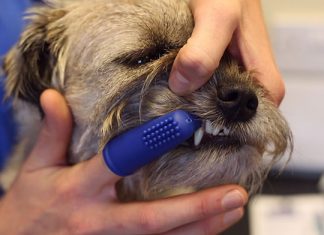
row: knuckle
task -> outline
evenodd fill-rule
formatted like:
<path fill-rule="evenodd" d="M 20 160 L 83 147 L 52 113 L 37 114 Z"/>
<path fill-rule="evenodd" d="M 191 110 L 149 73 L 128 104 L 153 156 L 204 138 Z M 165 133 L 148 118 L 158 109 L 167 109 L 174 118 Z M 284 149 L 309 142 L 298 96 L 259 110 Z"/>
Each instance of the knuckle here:
<path fill-rule="evenodd" d="M 200 78 L 208 76 L 213 73 L 214 70 L 218 67 L 219 63 L 219 61 L 215 60 L 212 59 L 210 55 L 202 50 L 197 48 L 189 43 L 186 46 L 185 50 L 180 51 L 179 55 L 178 66 L 180 68 L 180 72 L 184 72 L 185 74 L 189 72 Z"/>
<path fill-rule="evenodd" d="M 208 204 L 208 200 L 201 200 L 198 204 L 196 208 L 197 213 L 200 218 L 205 218 L 209 216 L 210 216 L 211 212 L 210 213 L 211 209 L 211 206 L 209 202 Z"/>
<path fill-rule="evenodd" d="M 140 229 L 148 233 L 156 233 L 161 232 L 163 227 L 162 226 L 161 220 L 158 215 L 155 209 L 150 206 L 145 206 L 140 212 L 138 221 Z"/>
<path fill-rule="evenodd" d="M 179 60 L 179 64 L 183 69 L 187 69 L 196 68 L 200 66 L 201 66 L 202 60 L 203 60 L 202 56 L 200 56 L 199 52 L 198 54 L 193 52 L 192 48 L 189 49 L 187 46 L 186 50 L 182 51 L 182 53 L 180 53 Z"/>

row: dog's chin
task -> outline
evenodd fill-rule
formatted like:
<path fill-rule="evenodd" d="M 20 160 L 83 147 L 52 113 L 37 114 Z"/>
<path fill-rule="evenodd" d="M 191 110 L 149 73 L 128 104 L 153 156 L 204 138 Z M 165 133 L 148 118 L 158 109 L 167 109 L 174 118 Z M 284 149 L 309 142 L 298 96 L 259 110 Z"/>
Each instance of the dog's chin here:
<path fill-rule="evenodd" d="M 119 196 L 122 201 L 143 200 L 150 200 L 168 197 L 193 192 L 223 184 L 239 184 L 246 188 L 248 191 L 253 192 L 259 188 L 263 180 L 265 170 L 261 162 L 262 155 L 256 148 L 248 145 L 238 147 L 237 143 L 231 145 L 230 137 L 225 137 L 228 139 L 215 138 L 222 142 L 226 141 L 227 147 L 219 145 L 214 142 L 209 142 L 203 143 L 199 146 L 181 145 L 176 149 L 168 153 L 159 159 L 138 171 L 135 175 L 125 178 L 121 184 L 125 194 Z M 137 187 L 137 195 L 133 195 L 129 194 L 133 187 Z"/>

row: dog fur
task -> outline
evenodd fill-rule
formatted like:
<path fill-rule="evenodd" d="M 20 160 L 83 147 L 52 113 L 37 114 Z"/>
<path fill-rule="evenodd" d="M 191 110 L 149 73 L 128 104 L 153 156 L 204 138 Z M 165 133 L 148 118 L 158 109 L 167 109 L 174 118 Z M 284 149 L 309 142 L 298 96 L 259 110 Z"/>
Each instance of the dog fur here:
<path fill-rule="evenodd" d="M 286 150 L 292 148 L 292 136 L 286 121 L 272 102 L 268 91 L 254 79 L 254 73 L 244 71 L 239 65 L 228 56 L 224 58 L 212 77 L 203 87 L 189 95 L 182 97 L 176 95 L 169 89 L 167 81 L 172 64 L 180 48 L 186 43 L 192 32 L 194 23 L 187 1 L 175 0 L 75 0 L 73 1 L 51 1 L 45 6 L 32 9 L 28 15 L 30 23 L 22 34 L 19 42 L 7 55 L 4 62 L 4 69 L 7 76 L 6 85 L 7 97 L 13 97 L 16 116 L 21 128 L 19 142 L 13 157 L 19 165 L 28 154 L 34 143 L 40 127 L 42 112 L 39 101 L 40 95 L 46 88 L 54 88 L 64 95 L 72 111 L 74 119 L 74 130 L 68 157 L 71 164 L 83 161 L 101 151 L 105 143 L 117 135 L 148 120 L 178 109 L 186 110 L 200 117 L 203 121 L 210 120 L 214 128 L 224 126 L 230 130 L 228 138 L 225 142 L 215 138 L 196 147 L 190 144 L 180 146 L 119 182 L 117 188 L 119 198 L 124 201 L 137 200 L 149 200 L 177 194 L 195 191 L 221 184 L 237 183 L 245 187 L 251 192 L 255 192 L 261 185 L 272 165 L 279 160 Z M 249 120 L 237 120 L 229 116 L 225 117 L 219 102 L 223 89 L 236 89 L 251 92 L 257 97 L 257 111 Z M 7 178 L 13 178 L 14 167 L 9 165 L 1 177 L 3 182 L 11 182 Z"/>

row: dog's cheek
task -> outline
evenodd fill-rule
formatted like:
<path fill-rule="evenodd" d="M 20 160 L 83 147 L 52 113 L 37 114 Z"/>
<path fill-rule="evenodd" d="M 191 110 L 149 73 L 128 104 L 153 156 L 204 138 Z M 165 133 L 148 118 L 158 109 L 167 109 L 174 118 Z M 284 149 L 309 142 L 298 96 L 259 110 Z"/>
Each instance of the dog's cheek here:
<path fill-rule="evenodd" d="M 142 99 L 142 104 L 141 109 L 143 114 L 149 118 L 160 116 L 161 116 L 171 111 L 179 109 L 185 107 L 187 102 L 181 97 L 176 95 L 172 92 L 171 92 L 169 88 L 164 86 L 157 86 L 150 88 L 149 92 L 145 96 L 143 100 Z"/>

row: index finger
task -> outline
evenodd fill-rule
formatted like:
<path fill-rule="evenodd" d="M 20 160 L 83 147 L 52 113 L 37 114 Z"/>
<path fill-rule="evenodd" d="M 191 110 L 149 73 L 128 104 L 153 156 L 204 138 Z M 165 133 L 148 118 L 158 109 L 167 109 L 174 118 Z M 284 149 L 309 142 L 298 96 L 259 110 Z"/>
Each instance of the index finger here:
<path fill-rule="evenodd" d="M 78 164 L 74 167 L 76 167 L 81 171 L 82 177 L 80 184 L 81 183 L 82 187 L 87 188 L 92 188 L 96 187 L 96 188 L 100 189 L 105 186 L 110 185 L 114 185 L 121 177 L 117 175 L 112 171 L 111 171 L 105 163 L 102 155 L 100 154 L 95 155 L 95 156 L 88 160 Z"/>
<path fill-rule="evenodd" d="M 166 232 L 184 225 L 192 223 L 210 217 L 214 215 L 218 215 L 231 210 L 242 207 L 247 203 L 248 195 L 244 189 L 236 185 L 225 185 L 190 194 L 148 202 L 138 202 L 123 204 L 116 204 L 113 212 L 109 207 L 110 213 L 114 213 L 114 216 L 112 216 L 117 223 L 121 224 L 115 234 L 153 234 Z M 112 222 L 105 219 L 101 222 L 103 227 Z"/>
<path fill-rule="evenodd" d="M 208 81 L 215 69 L 218 67 L 220 60 L 231 40 L 235 30 L 238 26 L 240 17 L 240 7 L 237 3 L 235 6 L 232 1 L 194 0 L 189 3 L 194 17 L 195 25 L 192 35 L 185 46 L 180 50 L 175 60 L 169 80 L 169 85 L 172 91 L 180 95 L 185 95 L 197 89 Z"/>

